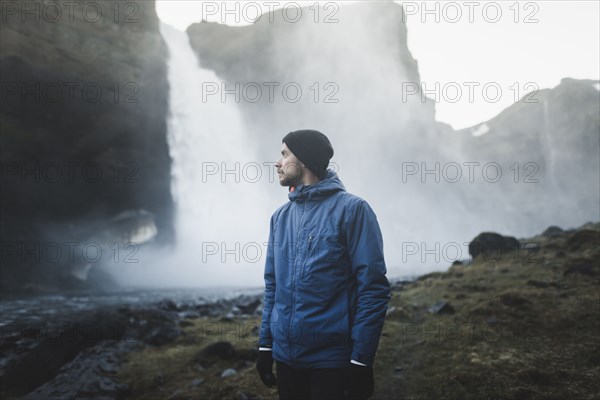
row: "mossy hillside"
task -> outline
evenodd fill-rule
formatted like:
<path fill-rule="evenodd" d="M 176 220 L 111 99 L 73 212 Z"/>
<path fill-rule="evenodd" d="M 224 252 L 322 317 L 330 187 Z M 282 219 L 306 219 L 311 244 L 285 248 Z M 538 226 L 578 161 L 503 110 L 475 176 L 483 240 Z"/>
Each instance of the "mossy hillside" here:
<path fill-rule="evenodd" d="M 376 389 L 372 398 L 391 399 L 478 399 L 485 398 L 534 399 L 595 398 L 600 391 L 600 299 L 599 295 L 600 257 L 600 224 L 596 223 L 553 237 L 536 236 L 520 242 L 537 244 L 537 248 L 503 255 L 477 258 L 469 265 L 453 265 L 448 271 L 428 274 L 411 283 L 394 286 L 375 364 Z M 233 320 L 199 319 L 186 321 L 185 336 L 170 344 L 130 354 L 120 373 L 120 378 L 131 386 L 131 399 L 153 398 L 194 399 L 250 398 L 277 399 L 277 392 L 262 385 L 249 355 L 255 347 L 259 317 Z M 229 359 L 203 360 L 198 355 L 208 344 L 224 340 L 231 342 L 239 354 Z M 434 314 L 427 309 L 439 300 L 447 301 L 455 312 Z M 237 374 L 222 379 L 221 374 L 226 368 L 236 368 Z M 193 387 L 194 380 L 201 378 L 203 382 Z"/>

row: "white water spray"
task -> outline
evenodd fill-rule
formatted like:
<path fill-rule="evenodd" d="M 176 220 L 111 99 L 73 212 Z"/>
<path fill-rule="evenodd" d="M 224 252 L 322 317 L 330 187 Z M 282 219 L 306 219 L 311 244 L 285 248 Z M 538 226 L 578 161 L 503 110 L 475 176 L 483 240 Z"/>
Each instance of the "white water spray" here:
<path fill-rule="evenodd" d="M 125 268 L 118 276 L 128 285 L 171 287 L 244 286 L 259 286 L 263 284 L 263 270 L 268 238 L 269 220 L 278 203 L 285 200 L 284 193 L 280 199 L 268 195 L 274 191 L 267 185 L 276 185 L 273 164 L 278 155 L 278 144 L 274 143 L 272 160 L 257 160 L 256 149 L 248 140 L 235 102 L 222 102 L 219 96 L 202 98 L 203 84 L 220 85 L 221 81 L 213 71 L 200 68 L 197 57 L 190 45 L 187 34 L 161 23 L 161 33 L 169 48 L 168 77 L 170 85 L 170 114 L 168 120 L 168 139 L 172 164 L 172 193 L 176 206 L 176 245 L 171 253 L 140 249 L 139 266 Z"/>

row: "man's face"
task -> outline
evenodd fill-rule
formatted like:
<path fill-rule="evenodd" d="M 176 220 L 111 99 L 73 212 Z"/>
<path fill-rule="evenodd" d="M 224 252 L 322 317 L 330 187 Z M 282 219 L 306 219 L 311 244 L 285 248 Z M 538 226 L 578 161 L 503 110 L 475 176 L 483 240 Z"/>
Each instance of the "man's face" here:
<path fill-rule="evenodd" d="M 304 166 L 300 160 L 291 152 L 284 142 L 281 147 L 281 158 L 277 161 L 275 165 L 277 169 L 279 182 L 281 186 L 297 186 L 301 181 Z"/>

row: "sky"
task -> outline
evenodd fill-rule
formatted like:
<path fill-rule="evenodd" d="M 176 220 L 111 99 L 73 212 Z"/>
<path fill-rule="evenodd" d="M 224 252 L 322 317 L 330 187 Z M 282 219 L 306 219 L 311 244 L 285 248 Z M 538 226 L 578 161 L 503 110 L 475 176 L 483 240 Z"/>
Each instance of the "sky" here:
<path fill-rule="evenodd" d="M 528 93 L 535 97 L 535 90 L 555 87 L 564 78 L 600 80 L 600 2 L 596 0 L 586 1 L 555 1 L 501 1 L 396 1 L 404 6 L 408 31 L 408 46 L 414 58 L 418 61 L 421 83 L 428 96 L 436 101 L 436 120 L 450 124 L 455 129 L 471 127 L 492 118 Z M 181 30 L 202 19 L 234 25 L 248 25 L 258 9 L 269 11 L 268 1 L 239 1 L 239 12 L 225 15 L 222 1 L 157 0 L 157 13 L 161 20 Z M 279 1 L 274 13 L 288 3 L 308 6 L 316 2 L 295 2 Z M 227 2 L 231 10 L 236 2 Z M 340 6 L 353 1 L 337 2 Z"/>

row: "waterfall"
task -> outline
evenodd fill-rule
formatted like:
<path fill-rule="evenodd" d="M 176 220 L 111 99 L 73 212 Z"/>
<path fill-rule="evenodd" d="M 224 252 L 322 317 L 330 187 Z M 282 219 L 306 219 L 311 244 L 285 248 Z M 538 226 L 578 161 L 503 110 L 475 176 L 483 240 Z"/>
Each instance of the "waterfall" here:
<path fill-rule="evenodd" d="M 553 213 L 554 223 L 562 225 L 567 224 L 573 214 L 572 203 L 565 195 L 564 188 L 559 181 L 560 175 L 566 173 L 557 169 L 557 165 L 564 164 L 556 161 L 560 154 L 556 151 L 561 147 L 553 136 L 552 127 L 550 122 L 549 103 L 550 100 L 547 96 L 542 99 L 543 124 L 540 129 L 540 141 L 544 156 L 545 171 L 543 171 L 543 176 L 545 181 L 545 192 L 551 194 L 557 208 Z"/>
<path fill-rule="evenodd" d="M 270 217 L 279 202 L 286 200 L 284 193 L 279 199 L 268 195 L 273 193 L 272 185 L 279 185 L 274 177 L 270 180 L 268 168 L 275 170 L 273 164 L 279 156 L 279 143 L 273 143 L 273 160 L 257 160 L 257 144 L 249 143 L 237 105 L 232 97 L 223 103 L 219 95 L 202 98 L 203 83 L 221 85 L 221 81 L 213 71 L 201 68 L 196 55 L 190 45 L 187 34 L 161 22 L 161 33 L 169 48 L 168 70 L 170 111 L 168 122 L 168 140 L 172 162 L 172 193 L 176 206 L 176 245 L 170 252 L 140 249 L 140 265 L 119 275 L 127 285 L 195 287 L 218 286 L 259 286 L 263 284 L 263 274 Z"/>

